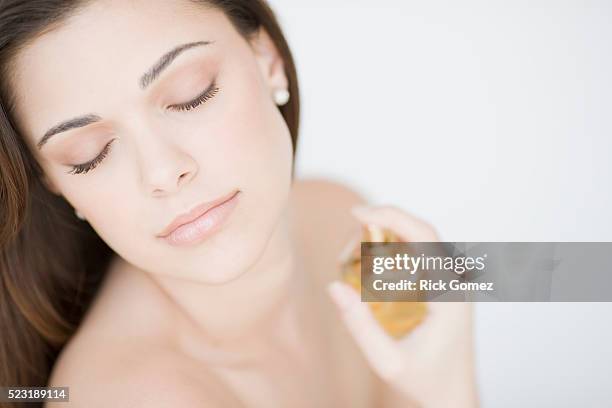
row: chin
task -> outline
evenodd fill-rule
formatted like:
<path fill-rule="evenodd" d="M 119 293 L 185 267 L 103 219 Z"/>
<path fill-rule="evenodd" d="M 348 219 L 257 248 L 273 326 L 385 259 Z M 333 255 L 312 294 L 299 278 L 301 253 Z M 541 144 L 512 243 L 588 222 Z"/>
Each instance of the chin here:
<path fill-rule="evenodd" d="M 270 220 L 266 217 L 254 219 L 250 222 L 242 222 L 230 223 L 212 239 L 202 245 L 194 256 L 181 257 L 176 261 L 183 263 L 188 270 L 183 272 L 192 280 L 209 285 L 221 285 L 228 284 L 241 278 L 245 275 L 256 265 L 266 250 L 267 245 L 274 231 L 277 219 Z"/>

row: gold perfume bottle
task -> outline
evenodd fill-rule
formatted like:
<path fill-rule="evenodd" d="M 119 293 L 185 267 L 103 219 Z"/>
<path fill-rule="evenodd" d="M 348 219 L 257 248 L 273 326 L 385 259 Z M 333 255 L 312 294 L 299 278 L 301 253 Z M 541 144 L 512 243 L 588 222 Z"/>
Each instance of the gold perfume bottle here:
<path fill-rule="evenodd" d="M 423 321 L 427 313 L 426 303 L 417 301 L 407 301 L 401 302 L 393 301 L 379 302 L 375 301 L 373 302 L 367 302 L 377 320 L 389 335 L 395 338 L 400 338 L 408 333 Z M 361 292 L 361 248 L 359 243 L 351 253 L 347 261 L 342 264 L 342 280 L 350 285 L 357 291 Z M 362 242 L 401 242 L 398 236 L 390 230 L 371 225 L 367 225 L 363 227 Z"/>

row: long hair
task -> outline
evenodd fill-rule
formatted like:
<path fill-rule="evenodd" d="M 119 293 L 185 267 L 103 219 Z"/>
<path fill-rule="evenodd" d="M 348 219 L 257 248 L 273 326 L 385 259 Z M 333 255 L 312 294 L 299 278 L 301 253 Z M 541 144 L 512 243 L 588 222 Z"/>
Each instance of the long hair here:
<path fill-rule="evenodd" d="M 19 132 L 14 117 L 14 97 L 8 80 L 12 58 L 28 43 L 59 24 L 79 9 L 87 5 L 90 0 L 0 0 L 0 386 L 46 386 L 54 362 L 62 348 L 76 331 L 101 283 L 113 252 L 87 222 L 78 221 L 70 204 L 61 196 L 49 191 L 43 181 L 43 172 Z M 226 14 L 235 28 L 247 40 L 262 26 L 268 31 L 282 57 L 291 95 L 291 102 L 279 108 L 290 130 L 294 157 L 296 152 L 299 122 L 299 99 L 297 75 L 292 55 L 275 15 L 264 0 L 189 0 L 195 3 L 218 8 Z"/>

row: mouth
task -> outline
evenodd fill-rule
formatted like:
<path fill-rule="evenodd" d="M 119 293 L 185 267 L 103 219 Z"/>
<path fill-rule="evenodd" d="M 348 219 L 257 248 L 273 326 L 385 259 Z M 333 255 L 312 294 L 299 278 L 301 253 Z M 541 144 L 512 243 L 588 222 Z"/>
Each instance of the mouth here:
<path fill-rule="evenodd" d="M 202 241 L 218 230 L 229 216 L 237 203 L 241 194 L 240 189 L 236 191 L 212 201 L 200 204 L 188 212 L 178 216 L 161 232 L 157 236 L 172 245 L 178 246 L 193 245 Z"/>

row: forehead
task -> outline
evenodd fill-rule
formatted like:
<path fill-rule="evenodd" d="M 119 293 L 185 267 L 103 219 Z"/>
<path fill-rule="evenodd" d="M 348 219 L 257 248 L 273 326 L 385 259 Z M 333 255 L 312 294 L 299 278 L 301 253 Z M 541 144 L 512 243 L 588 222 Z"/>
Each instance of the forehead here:
<path fill-rule="evenodd" d="M 138 83 L 139 77 L 165 53 L 180 44 L 198 41 L 212 41 L 225 47 L 238 36 L 225 15 L 219 10 L 185 1 L 143 0 L 100 0 L 93 2 L 63 22 L 61 26 L 39 37 L 19 52 L 12 65 L 12 84 L 16 98 L 16 113 L 24 131 L 29 134 L 43 131 L 43 127 L 61 119 L 67 119 L 73 115 L 100 109 L 99 101 L 105 100 L 111 103 L 113 96 L 137 95 L 143 92 Z"/>

